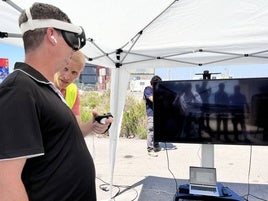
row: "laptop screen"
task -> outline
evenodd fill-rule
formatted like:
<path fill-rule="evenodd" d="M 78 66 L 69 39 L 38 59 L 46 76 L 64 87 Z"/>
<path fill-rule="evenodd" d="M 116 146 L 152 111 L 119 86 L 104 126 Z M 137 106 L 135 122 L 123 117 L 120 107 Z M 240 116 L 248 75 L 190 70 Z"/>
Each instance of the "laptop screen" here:
<path fill-rule="evenodd" d="M 199 167 L 195 167 L 191 166 L 190 169 L 190 184 L 194 184 L 209 185 L 216 185 L 217 181 L 216 176 L 216 170 L 215 168 Z"/>

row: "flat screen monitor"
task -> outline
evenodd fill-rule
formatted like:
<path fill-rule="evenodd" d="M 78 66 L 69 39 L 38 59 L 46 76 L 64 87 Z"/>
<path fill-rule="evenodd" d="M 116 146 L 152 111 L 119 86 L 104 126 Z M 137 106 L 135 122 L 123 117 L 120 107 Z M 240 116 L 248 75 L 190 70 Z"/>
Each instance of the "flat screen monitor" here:
<path fill-rule="evenodd" d="M 153 84 L 154 114 L 154 141 L 159 142 L 188 143 L 213 144 L 268 145 L 268 78 L 246 78 L 244 79 L 223 79 L 201 80 L 183 80 L 161 81 Z"/>

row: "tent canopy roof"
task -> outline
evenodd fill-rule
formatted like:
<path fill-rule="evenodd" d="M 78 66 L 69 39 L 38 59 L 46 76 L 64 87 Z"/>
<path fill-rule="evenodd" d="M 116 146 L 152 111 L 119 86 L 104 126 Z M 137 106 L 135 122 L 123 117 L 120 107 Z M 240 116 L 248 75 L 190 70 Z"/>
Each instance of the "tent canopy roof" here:
<path fill-rule="evenodd" d="M 167 0 L 169 1 L 155 0 L 148 1 L 140 0 L 133 1 L 117 0 L 112 1 L 106 0 L 95 1 L 89 0 L 85 5 L 85 1 L 79 0 L 75 1 L 53 0 L 42 1 L 59 7 L 68 14 L 74 24 L 81 25 L 85 30 L 88 40 L 86 47 L 82 50 L 87 57 L 90 58 L 90 63 L 111 67 L 121 66 L 134 67 L 140 66 L 145 67 L 174 67 L 192 65 L 214 65 L 256 63 L 267 63 L 268 31 L 268 1 L 264 0 L 234 0 L 230 1 L 222 0 Z M 5 32 L 19 34 L 20 32 L 17 21 L 20 12 L 3 1 L 0 4 L 1 13 L 0 24 L 0 31 Z M 2 42 L 19 45 L 23 45 L 21 39 L 9 37 L 2 39 Z M 31 6 L 34 1 L 24 1 L 14 0 L 13 3 L 21 8 L 26 8 Z"/>

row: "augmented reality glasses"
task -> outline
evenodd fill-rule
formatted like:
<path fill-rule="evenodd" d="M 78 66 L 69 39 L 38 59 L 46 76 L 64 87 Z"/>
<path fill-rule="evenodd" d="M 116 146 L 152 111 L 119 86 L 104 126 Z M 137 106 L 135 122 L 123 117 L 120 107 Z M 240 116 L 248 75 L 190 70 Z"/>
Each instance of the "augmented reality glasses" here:
<path fill-rule="evenodd" d="M 76 51 L 82 48 L 86 43 L 86 39 L 84 31 L 82 27 L 69 23 L 62 21 L 54 19 L 32 19 L 31 13 L 29 8 L 25 10 L 28 20 L 28 21 L 21 24 L 20 29 L 21 27 L 22 34 L 30 30 L 34 30 L 40 28 L 45 28 L 52 27 L 61 30 L 62 35 L 66 43 L 75 51 Z"/>

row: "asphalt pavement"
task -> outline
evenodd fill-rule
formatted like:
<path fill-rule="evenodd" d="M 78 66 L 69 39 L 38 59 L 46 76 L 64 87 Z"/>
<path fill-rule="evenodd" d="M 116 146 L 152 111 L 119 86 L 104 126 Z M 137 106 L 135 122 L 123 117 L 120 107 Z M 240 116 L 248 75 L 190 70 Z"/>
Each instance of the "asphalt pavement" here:
<path fill-rule="evenodd" d="M 112 175 L 112 170 L 109 158 L 110 154 L 109 137 L 85 137 L 86 142 L 94 160 L 96 169 L 96 180 L 98 201 L 173 201 L 178 186 L 188 183 L 190 166 L 201 166 L 201 145 L 197 144 L 165 144 L 161 143 L 161 146 L 165 148 L 163 151 L 158 152 L 158 157 L 154 157 L 148 156 L 146 149 L 146 140 L 119 138 L 117 147 L 115 164 Z M 217 180 L 240 196 L 250 201 L 268 200 L 268 147 L 260 146 L 248 146 L 242 145 L 238 146 L 224 145 L 214 145 L 214 165 L 217 171 Z M 110 185 L 112 180 L 113 186 Z"/>

